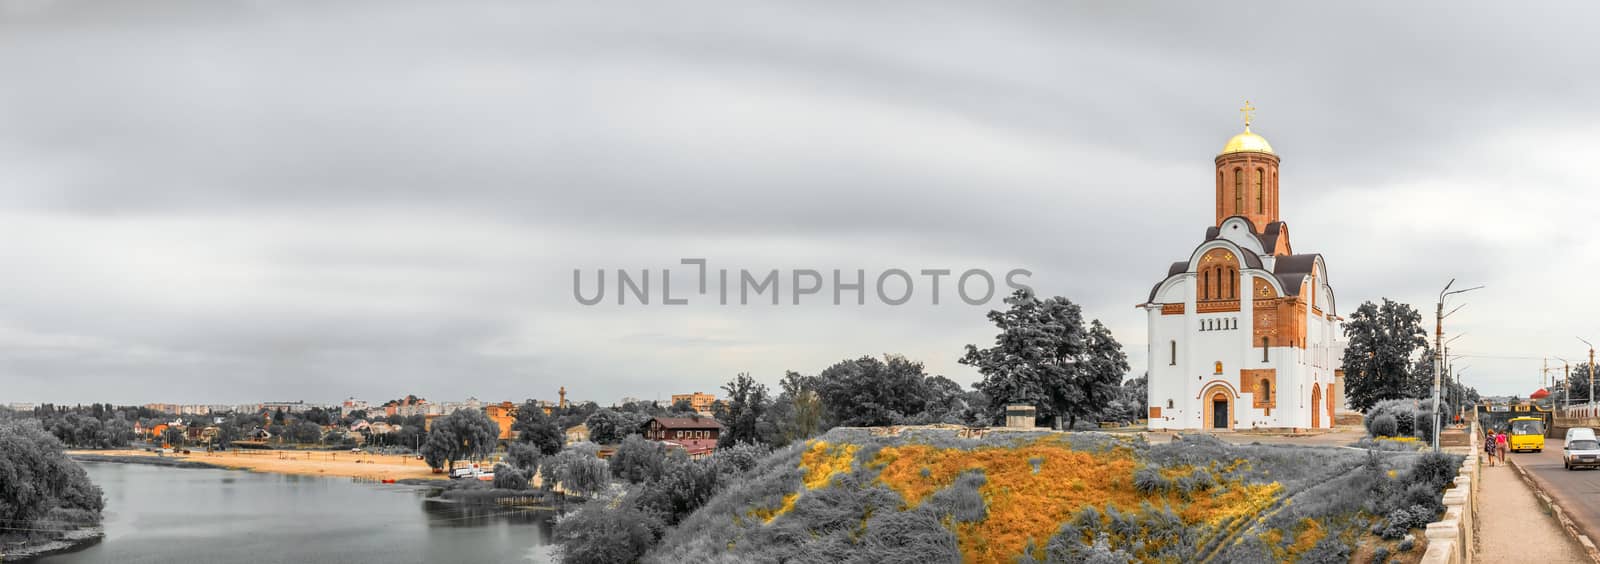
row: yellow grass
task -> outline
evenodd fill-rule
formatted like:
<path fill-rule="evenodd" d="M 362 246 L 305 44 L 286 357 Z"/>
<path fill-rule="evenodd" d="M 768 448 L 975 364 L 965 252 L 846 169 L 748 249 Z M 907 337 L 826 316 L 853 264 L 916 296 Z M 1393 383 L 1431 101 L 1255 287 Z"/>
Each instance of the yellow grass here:
<path fill-rule="evenodd" d="M 366 454 L 318 451 L 244 450 L 219 453 L 194 452 L 190 455 L 168 454 L 164 457 L 180 460 L 201 462 L 222 467 L 272 473 L 317 476 L 356 477 L 379 479 L 446 479 L 445 474 L 434 474 L 424 461 L 415 459 L 415 456 Z M 90 455 L 132 457 L 152 457 L 153 453 L 137 450 L 75 451 Z"/>
<path fill-rule="evenodd" d="M 835 476 L 851 470 L 852 462 L 860 446 L 851 444 L 830 445 L 825 441 L 817 440 L 811 442 L 809 448 L 802 453 L 799 467 L 804 471 L 802 482 L 805 490 L 813 490 L 827 485 Z M 799 492 L 787 494 L 777 508 L 757 508 L 746 514 L 768 523 L 791 510 L 799 496 Z"/>
<path fill-rule="evenodd" d="M 818 440 L 812 443 L 810 447 L 802 454 L 800 466 L 806 470 L 803 480 L 806 489 L 814 489 L 826 485 L 836 475 L 850 471 L 855 454 L 859 449 L 859 445 L 845 444 L 831 446 L 825 441 Z"/>
<path fill-rule="evenodd" d="M 957 524 L 955 530 L 966 563 L 1011 563 L 1031 542 L 1039 551 L 1064 523 L 1085 507 L 1115 505 L 1124 510 L 1136 509 L 1146 500 L 1155 505 L 1172 504 L 1186 523 L 1217 525 L 1229 518 L 1253 516 L 1278 498 L 1283 489 L 1277 483 L 1249 485 L 1237 482 L 1222 482 L 1211 492 L 1197 494 L 1191 502 L 1170 493 L 1147 495 L 1134 488 L 1131 477 L 1141 465 L 1128 449 L 1116 448 L 1099 452 L 1073 451 L 1065 440 L 1049 437 L 1013 448 L 943 449 L 918 444 L 882 448 L 872 464 L 882 470 L 878 479 L 902 495 L 908 508 L 917 506 L 933 493 L 952 484 L 963 472 L 980 468 L 988 480 L 979 488 L 988 505 L 988 518 L 978 522 Z M 1173 476 L 1185 475 L 1196 470 L 1188 467 L 1164 472 Z M 1032 461 L 1039 460 L 1037 472 Z"/>

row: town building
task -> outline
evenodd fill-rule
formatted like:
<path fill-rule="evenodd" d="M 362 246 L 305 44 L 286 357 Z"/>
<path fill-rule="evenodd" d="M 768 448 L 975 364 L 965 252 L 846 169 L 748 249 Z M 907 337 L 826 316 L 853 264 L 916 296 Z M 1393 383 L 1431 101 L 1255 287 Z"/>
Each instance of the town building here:
<path fill-rule="evenodd" d="M 1244 131 L 1230 139 L 1215 160 L 1215 221 L 1186 259 L 1173 263 L 1142 305 L 1148 316 L 1149 428 L 1225 430 L 1257 428 L 1331 428 L 1335 409 L 1342 406 L 1343 384 L 1336 369 L 1344 351 L 1333 291 L 1323 255 L 1294 251 L 1288 226 L 1280 217 L 1279 166 L 1281 159 L 1264 138 L 1250 131 L 1248 103 Z"/>
<path fill-rule="evenodd" d="M 370 407 L 368 402 L 364 400 L 359 400 L 353 397 L 349 397 L 340 404 L 340 413 L 341 417 L 348 416 L 350 413 L 358 411 L 367 411 Z"/>
<path fill-rule="evenodd" d="M 716 419 L 709 417 L 654 417 L 645 424 L 644 438 L 666 443 L 670 447 L 682 448 L 692 457 L 708 456 L 716 447 L 723 427 Z"/>
<path fill-rule="evenodd" d="M 690 394 L 675 394 L 671 396 L 673 406 L 679 405 L 682 401 L 688 403 L 691 409 L 700 414 L 705 415 L 711 415 L 717 398 L 713 395 L 699 392 L 695 392 Z"/>
<path fill-rule="evenodd" d="M 280 410 L 280 409 L 287 413 L 298 414 L 310 410 L 313 406 L 308 404 L 302 400 L 297 401 L 282 401 L 262 402 L 261 408 L 270 412 Z"/>
<path fill-rule="evenodd" d="M 484 409 L 485 414 L 499 426 L 499 440 L 508 441 L 516 438 L 512 428 L 515 422 L 518 409 L 517 405 L 510 401 L 504 401 L 497 404 L 487 405 Z"/>
<path fill-rule="evenodd" d="M 566 445 L 570 445 L 590 441 L 590 432 L 585 422 L 579 424 L 569 428 L 564 431 Z"/>

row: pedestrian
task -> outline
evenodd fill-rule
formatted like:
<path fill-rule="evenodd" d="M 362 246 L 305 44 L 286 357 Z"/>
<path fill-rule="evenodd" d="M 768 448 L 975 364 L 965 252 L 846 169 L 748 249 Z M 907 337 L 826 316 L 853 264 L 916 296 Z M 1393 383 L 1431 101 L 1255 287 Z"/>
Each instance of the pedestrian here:
<path fill-rule="evenodd" d="M 1494 466 L 1496 450 L 1495 434 L 1492 429 L 1485 429 L 1484 445 L 1484 449 L 1489 466 Z"/>
<path fill-rule="evenodd" d="M 1496 437 L 1497 453 L 1500 462 L 1505 463 L 1506 453 L 1509 447 L 1507 434 L 1506 436 L 1504 429 L 1501 429 Z"/>

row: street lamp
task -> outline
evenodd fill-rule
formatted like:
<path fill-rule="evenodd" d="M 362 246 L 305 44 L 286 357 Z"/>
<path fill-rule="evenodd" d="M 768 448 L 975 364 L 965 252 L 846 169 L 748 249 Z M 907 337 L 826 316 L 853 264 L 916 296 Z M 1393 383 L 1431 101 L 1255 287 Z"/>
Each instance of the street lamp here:
<path fill-rule="evenodd" d="M 1587 379 L 1589 382 L 1589 394 L 1588 399 L 1589 403 L 1594 403 L 1594 397 L 1595 363 L 1594 357 L 1595 357 L 1594 345 L 1581 337 L 1576 337 L 1582 342 L 1589 346 L 1589 369 L 1587 373 Z"/>
<path fill-rule="evenodd" d="M 1433 416 L 1437 417 L 1439 409 L 1440 395 L 1441 364 L 1443 363 L 1443 349 L 1442 320 L 1449 315 L 1444 312 L 1443 306 L 1447 297 L 1453 295 L 1467 292 L 1482 288 L 1482 285 L 1454 291 L 1450 290 L 1456 280 L 1452 278 L 1440 292 L 1436 306 L 1436 344 L 1434 356 L 1433 409 Z M 1439 452 L 1439 426 L 1436 422 L 1434 428 L 1432 443 L 1434 452 Z M 1451 310 L 1450 314 L 1456 313 L 1464 304 Z"/>

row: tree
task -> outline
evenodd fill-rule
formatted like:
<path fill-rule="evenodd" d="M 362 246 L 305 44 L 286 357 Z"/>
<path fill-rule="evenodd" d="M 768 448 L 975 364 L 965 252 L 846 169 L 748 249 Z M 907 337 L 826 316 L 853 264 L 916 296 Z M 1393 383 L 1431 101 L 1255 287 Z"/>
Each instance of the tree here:
<path fill-rule="evenodd" d="M 565 492 L 585 497 L 590 497 L 606 488 L 610 482 L 610 474 L 607 461 L 597 457 L 593 448 L 569 448 L 555 455 L 542 469 L 543 483 L 548 487 L 559 485 Z"/>
<path fill-rule="evenodd" d="M 608 463 L 613 476 L 632 483 L 639 483 L 658 479 L 663 470 L 663 465 L 668 454 L 665 445 L 636 435 L 625 438 Z"/>
<path fill-rule="evenodd" d="M 302 420 L 289 426 L 288 431 L 291 439 L 295 442 L 305 444 L 318 442 L 322 437 L 322 426 L 307 420 Z"/>
<path fill-rule="evenodd" d="M 1351 407 L 1359 411 L 1365 411 L 1378 401 L 1410 397 L 1418 389 L 1411 370 L 1414 352 L 1427 347 L 1426 334 L 1421 325 L 1420 315 L 1409 305 L 1384 298 L 1381 307 L 1369 301 L 1364 303 L 1352 313 L 1343 328 L 1348 341 L 1342 361 L 1346 382 L 1346 396 Z"/>
<path fill-rule="evenodd" d="M 537 471 L 540 461 L 545 457 L 538 448 L 531 443 L 518 443 L 509 444 L 505 459 L 513 467 L 531 474 Z"/>
<path fill-rule="evenodd" d="M 1028 290 L 1019 290 L 1005 301 L 1012 306 L 1007 310 L 990 311 L 987 318 L 1000 329 L 993 347 L 981 349 L 969 344 L 960 362 L 978 369 L 984 378 L 975 386 L 988 397 L 991 420 L 997 420 L 1007 404 L 1035 405 L 1039 416 L 1053 420 L 1058 427 L 1064 418 L 1069 429 L 1080 418 L 1097 418 L 1117 394 L 1118 385 L 1128 368 L 1121 346 L 1097 319 L 1085 329 L 1080 307 L 1061 296 L 1040 300 Z"/>
<path fill-rule="evenodd" d="M 45 430 L 39 422 L 23 420 L 0 420 L 0 523 L 5 524 L 0 529 L 48 531 L 66 529 L 55 514 L 56 509 L 68 510 L 66 514 L 87 516 L 87 524 L 97 523 L 104 505 L 101 490 L 91 482 L 83 468 L 64 455 L 61 441 Z M 49 523 L 35 523 L 42 519 L 50 519 Z"/>
<path fill-rule="evenodd" d="M 925 379 L 923 389 L 925 407 L 920 415 L 910 418 L 910 422 L 920 424 L 948 423 L 952 424 L 963 423 L 969 406 L 967 402 L 968 395 L 961 385 L 946 377 L 936 374 Z"/>
<path fill-rule="evenodd" d="M 1574 403 L 1585 403 L 1590 401 L 1590 365 L 1586 361 L 1581 363 L 1573 364 L 1570 368 L 1567 385 L 1558 390 L 1552 390 L 1552 392 L 1558 391 L 1564 394 L 1569 394 L 1565 400 Z"/>
<path fill-rule="evenodd" d="M 184 435 L 182 430 L 176 427 L 169 426 L 162 432 L 161 437 L 164 444 L 174 447 L 181 447 L 184 443 Z"/>
<path fill-rule="evenodd" d="M 592 414 L 586 421 L 592 442 L 603 444 L 617 444 L 630 434 L 638 434 L 650 416 L 642 414 L 635 414 L 625 413 L 610 409 L 600 409 Z"/>
<path fill-rule="evenodd" d="M 926 378 L 923 365 L 899 355 L 885 355 L 884 359 L 865 357 L 840 362 L 824 370 L 817 378 L 817 389 L 831 424 L 838 426 L 880 426 L 900 423 L 909 416 L 921 414 L 927 407 Z"/>
<path fill-rule="evenodd" d="M 443 468 L 462 458 L 482 458 L 492 452 L 497 446 L 499 431 L 498 425 L 481 411 L 474 409 L 459 409 L 434 421 L 422 450 L 425 459 L 432 468 Z"/>
<path fill-rule="evenodd" d="M 817 378 L 789 371 L 779 383 L 780 392 L 764 415 L 765 423 L 772 434 L 769 441 L 772 446 L 782 446 L 814 436 L 822 431 L 824 413 L 820 395 L 816 392 Z"/>
<path fill-rule="evenodd" d="M 1130 379 L 1123 383 L 1119 391 L 1119 396 L 1107 410 L 1107 417 L 1121 423 L 1129 423 L 1144 417 L 1145 411 L 1148 405 L 1148 374 L 1139 377 Z"/>
<path fill-rule="evenodd" d="M 493 484 L 496 489 L 523 490 L 529 489 L 529 483 L 528 476 L 521 470 L 512 467 L 503 463 L 497 463 L 493 470 Z"/>
<path fill-rule="evenodd" d="M 732 380 L 721 386 L 729 398 L 715 416 L 726 427 L 719 437 L 719 448 L 739 443 L 769 443 L 774 433 L 770 428 L 771 424 L 764 417 L 771 404 L 766 386 L 757 382 L 747 373 L 740 373 Z"/>
<path fill-rule="evenodd" d="M 1081 407 L 1069 412 L 1069 429 L 1079 414 L 1098 417 L 1103 413 L 1104 408 L 1122 397 L 1121 381 L 1131 368 L 1120 343 L 1116 341 L 1109 329 L 1096 319 L 1091 322 L 1088 333 L 1088 350 L 1087 361 L 1080 366 L 1085 370 L 1079 388 L 1082 396 L 1074 399 Z"/>
<path fill-rule="evenodd" d="M 564 434 L 553 419 L 545 414 L 541 406 L 533 400 L 526 400 L 517 411 L 515 420 L 512 425 L 512 429 L 515 433 L 517 442 L 534 445 L 542 455 L 553 455 L 560 451 L 564 443 Z"/>

